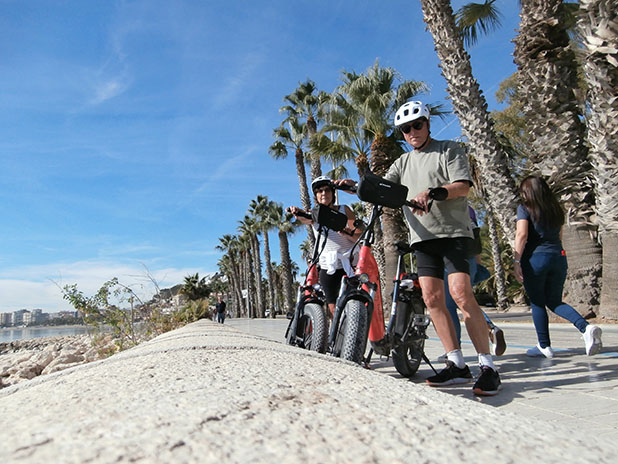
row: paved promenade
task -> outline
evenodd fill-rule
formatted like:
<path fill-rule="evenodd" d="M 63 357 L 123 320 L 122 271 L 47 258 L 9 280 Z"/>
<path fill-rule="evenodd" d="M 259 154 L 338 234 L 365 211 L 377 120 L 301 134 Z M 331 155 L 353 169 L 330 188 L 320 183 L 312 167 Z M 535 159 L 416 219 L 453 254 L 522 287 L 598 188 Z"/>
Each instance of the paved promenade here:
<path fill-rule="evenodd" d="M 302 462 L 337 463 L 485 462 L 614 463 L 618 448 L 614 441 L 600 438 L 585 426 L 541 420 L 473 400 L 468 388 L 456 393 L 444 392 L 387 374 L 388 366 L 370 370 L 322 355 L 314 354 L 233 328 L 240 320 L 225 326 L 201 320 L 109 358 L 42 377 L 0 390 L 0 463 L 113 463 L 119 462 L 170 463 L 274 463 Z M 601 357 L 588 361 L 577 354 L 581 380 L 570 384 L 575 387 L 587 384 L 586 366 L 615 358 Z M 508 386 L 503 402 L 513 397 Z M 527 376 L 539 375 L 532 370 Z"/>
<path fill-rule="evenodd" d="M 484 403 L 502 411 L 507 411 L 548 422 L 571 426 L 578 436 L 595 436 L 611 442 L 618 442 L 618 325 L 602 324 L 604 348 L 600 354 L 592 357 L 585 355 L 584 344 L 579 332 L 569 323 L 550 323 L 550 334 L 556 355 L 553 359 L 531 358 L 525 355 L 526 350 L 536 345 L 536 333 L 529 312 L 515 313 L 503 313 L 488 311 L 492 320 L 504 330 L 508 348 L 503 356 L 494 358 L 503 382 L 503 388 L 499 395 L 492 397 L 476 397 L 471 395 L 471 385 L 456 386 L 439 390 L 471 401 Z M 226 322 L 238 329 L 277 341 L 283 341 L 287 323 L 286 319 L 268 320 L 233 319 Z M 425 351 L 437 370 L 444 366 L 435 360 L 445 351 L 431 325 Z M 371 366 L 372 370 L 404 380 L 394 368 L 392 361 L 374 357 Z M 462 327 L 462 348 L 466 360 L 475 375 L 477 362 L 475 351 Z M 434 372 L 423 362 L 417 374 L 411 381 L 418 384 L 424 384 L 426 378 Z"/>

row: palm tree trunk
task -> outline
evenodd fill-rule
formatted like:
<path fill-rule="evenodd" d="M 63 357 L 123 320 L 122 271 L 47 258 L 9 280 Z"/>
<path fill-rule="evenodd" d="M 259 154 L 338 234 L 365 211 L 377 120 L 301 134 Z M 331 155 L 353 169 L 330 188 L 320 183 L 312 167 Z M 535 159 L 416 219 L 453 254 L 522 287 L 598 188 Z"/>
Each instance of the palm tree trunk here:
<path fill-rule="evenodd" d="M 382 248 L 384 255 L 384 267 L 379 269 L 381 278 L 385 284 L 382 287 L 382 298 L 385 320 L 388 320 L 391 306 L 394 284 L 393 280 L 397 271 L 397 267 L 398 255 L 394 247 L 394 243 L 398 241 L 406 241 L 408 236 L 401 209 L 384 208 L 381 219 L 382 225 Z M 397 148 L 392 140 L 383 135 L 377 135 L 371 146 L 371 155 L 372 171 L 379 176 L 384 176 L 396 158 Z M 380 268 L 379 260 L 378 264 Z"/>
<path fill-rule="evenodd" d="M 263 230 L 264 244 L 264 259 L 266 264 L 266 268 L 268 291 L 268 303 L 271 310 L 270 314 L 271 318 L 275 318 L 275 303 L 274 280 L 274 276 L 271 259 L 268 231 L 265 229 Z"/>
<path fill-rule="evenodd" d="M 501 310 L 505 310 L 509 307 L 507 292 L 505 273 L 501 256 L 500 244 L 496 222 L 494 219 L 490 205 L 486 205 L 488 213 L 486 217 L 488 222 L 488 229 L 494 268 L 494 283 L 497 296 L 497 307 Z"/>
<path fill-rule="evenodd" d="M 295 153 L 297 173 L 299 180 L 300 196 L 302 207 L 307 211 L 311 211 L 311 200 L 307 184 L 306 172 L 304 162 L 304 155 L 301 149 L 299 147 Z M 315 240 L 311 224 L 306 226 L 308 239 L 313 250 Z"/>
<path fill-rule="evenodd" d="M 279 237 L 281 257 L 281 265 L 283 269 L 283 273 L 282 277 L 283 283 L 283 288 L 285 300 L 285 304 L 284 311 L 287 312 L 293 311 L 294 307 L 294 294 L 293 281 L 291 267 L 291 261 L 289 251 L 289 243 L 287 233 L 279 231 Z"/>
<path fill-rule="evenodd" d="M 518 199 L 515 184 L 510 174 L 505 154 L 495 134 L 491 120 L 487 111 L 487 104 L 473 75 L 469 56 L 464 48 L 463 40 L 458 32 L 449 0 L 420 0 L 425 22 L 433 37 L 442 72 L 448 84 L 448 92 L 453 102 L 455 112 L 460 122 L 464 136 L 468 139 L 471 150 L 479 165 L 481 178 L 488 194 L 486 199 L 491 205 L 507 241 L 513 246 L 515 233 L 515 215 Z"/>
<path fill-rule="evenodd" d="M 264 318 L 265 308 L 265 295 L 262 276 L 260 246 L 257 234 L 252 236 L 252 247 L 254 256 L 253 260 L 254 266 L 254 270 L 253 275 L 255 280 L 256 294 L 256 298 L 257 304 L 255 317 Z"/>
<path fill-rule="evenodd" d="M 312 180 L 322 175 L 320 156 L 316 152 L 311 151 L 309 155 L 310 161 L 310 171 Z M 308 136 L 310 140 L 316 134 L 317 130 L 317 124 L 315 120 L 312 116 L 309 116 L 306 123 L 307 127 Z"/>
<path fill-rule="evenodd" d="M 615 93 L 618 88 L 618 39 L 615 25 L 618 21 L 615 0 L 580 0 L 580 14 L 578 22 L 579 33 L 582 38 L 583 70 L 588 89 L 588 99 L 590 110 L 587 117 L 589 157 L 592 162 L 594 178 L 597 215 L 596 220 L 600 230 L 600 238 L 603 245 L 603 271 L 599 315 L 609 319 L 618 319 L 618 264 L 616 260 L 618 224 L 618 196 L 616 192 L 616 180 L 618 176 L 618 100 Z"/>
<path fill-rule="evenodd" d="M 532 136 L 532 161 L 535 168 L 546 176 L 567 211 L 568 220 L 563 232 L 563 244 L 569 258 L 569 270 L 565 290 L 568 300 L 584 315 L 597 311 L 600 294 L 601 251 L 596 242 L 596 228 L 593 224 L 594 200 L 591 165 L 588 159 L 588 149 L 585 144 L 585 131 L 580 107 L 575 94 L 579 87 L 577 75 L 578 68 L 568 35 L 560 19 L 561 0 L 522 0 L 520 32 L 515 40 L 514 60 L 518 66 L 519 86 L 528 129 Z"/>
<path fill-rule="evenodd" d="M 579 312 L 583 317 L 591 317 L 599 312 L 601 276 L 605 262 L 602 266 L 603 253 L 597 242 L 590 237 L 590 226 L 582 224 L 563 228 L 562 235 L 563 246 L 567 255 L 569 268 L 565 284 L 563 298 Z"/>

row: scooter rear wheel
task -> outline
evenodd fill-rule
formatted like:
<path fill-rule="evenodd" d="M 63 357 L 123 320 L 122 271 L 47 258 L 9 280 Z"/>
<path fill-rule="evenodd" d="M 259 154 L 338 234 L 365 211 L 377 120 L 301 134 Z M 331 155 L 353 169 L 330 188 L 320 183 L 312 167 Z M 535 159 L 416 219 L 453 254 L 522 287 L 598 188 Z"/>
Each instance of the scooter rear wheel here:
<path fill-rule="evenodd" d="M 392 351 L 393 364 L 399 373 L 403 376 L 407 378 L 413 377 L 417 371 L 423 358 L 425 339 L 425 331 L 424 327 L 415 331 L 411 326 L 415 314 L 425 314 L 425 306 L 421 299 L 415 299 L 413 298 L 411 302 L 411 311 L 407 314 L 408 320 L 406 325 L 408 328 L 409 333 L 406 339 L 405 343 L 400 341 L 394 347 Z"/>

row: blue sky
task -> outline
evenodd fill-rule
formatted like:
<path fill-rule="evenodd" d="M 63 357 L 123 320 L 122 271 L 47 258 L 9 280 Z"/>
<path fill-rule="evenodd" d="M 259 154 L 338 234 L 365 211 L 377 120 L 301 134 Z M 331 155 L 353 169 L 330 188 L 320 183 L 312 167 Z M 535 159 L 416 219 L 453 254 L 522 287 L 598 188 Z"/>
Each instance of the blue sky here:
<path fill-rule="evenodd" d="M 147 296 L 153 289 L 143 277 L 147 268 L 163 288 L 181 282 L 186 274 L 216 272 L 218 237 L 235 231 L 251 200 L 261 193 L 284 205 L 299 204 L 298 184 L 293 159 L 273 160 L 268 153 L 273 129 L 280 124 L 282 99 L 308 78 L 328 93 L 340 84 L 341 70 L 363 72 L 377 61 L 398 71 L 404 79 L 424 80 L 432 90 L 421 98 L 431 103 L 446 103 L 446 84 L 440 73 L 430 34 L 425 29 L 419 3 L 413 0 L 310 1 L 306 0 L 252 1 L 99 1 L 89 0 L 59 1 L 0 0 L 0 312 L 36 307 L 51 312 L 69 308 L 56 285 L 76 284 L 87 293 L 93 292 L 115 275 Z M 474 73 L 492 109 L 497 107 L 493 95 L 499 83 L 516 69 L 511 57 L 518 19 L 517 2 L 505 0 L 499 2 L 504 15 L 502 29 L 470 50 Z M 461 132 L 453 115 L 446 122 L 434 121 L 432 131 L 439 138 L 456 138 Z M 299 263 L 298 245 L 304 237 L 299 234 L 292 239 L 293 257 Z M 272 233 L 273 255 L 278 262 L 278 240 Z M 455 9 L 465 2 L 453 1 Z"/>

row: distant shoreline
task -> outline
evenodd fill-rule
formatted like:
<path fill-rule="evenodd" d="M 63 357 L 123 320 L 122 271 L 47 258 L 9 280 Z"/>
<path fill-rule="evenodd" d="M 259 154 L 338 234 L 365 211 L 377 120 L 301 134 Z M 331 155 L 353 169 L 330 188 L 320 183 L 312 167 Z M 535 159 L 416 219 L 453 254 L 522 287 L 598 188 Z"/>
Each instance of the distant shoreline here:
<path fill-rule="evenodd" d="M 33 330 L 42 329 L 65 328 L 78 328 L 82 327 L 86 328 L 91 327 L 86 324 L 69 324 L 67 325 L 46 325 L 28 326 L 22 327 L 24 326 L 10 327 L 0 327 L 0 331 L 17 330 Z"/>

